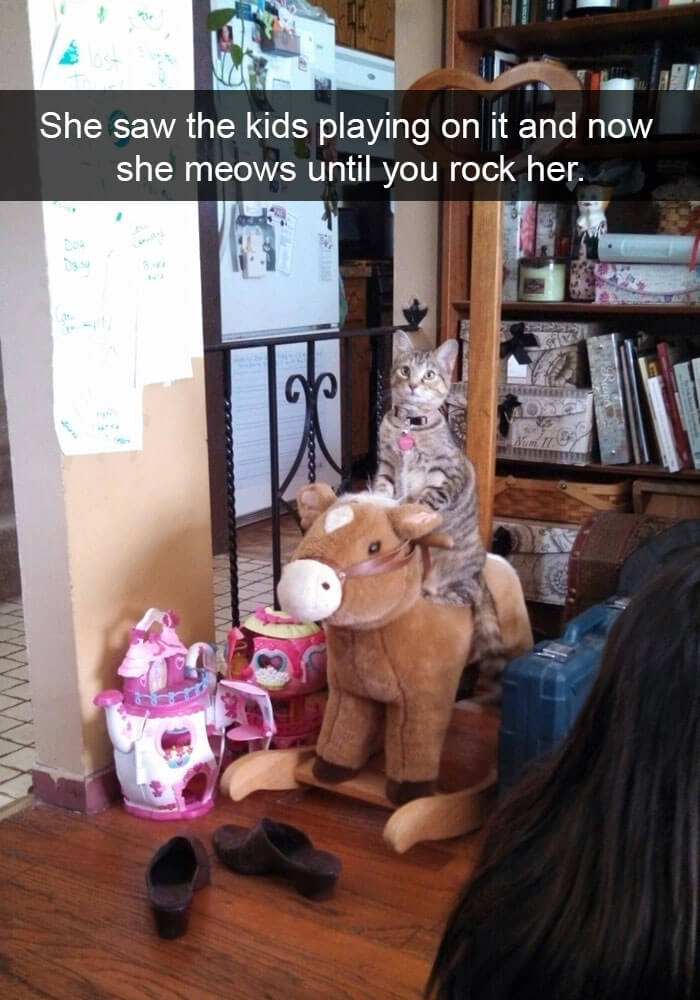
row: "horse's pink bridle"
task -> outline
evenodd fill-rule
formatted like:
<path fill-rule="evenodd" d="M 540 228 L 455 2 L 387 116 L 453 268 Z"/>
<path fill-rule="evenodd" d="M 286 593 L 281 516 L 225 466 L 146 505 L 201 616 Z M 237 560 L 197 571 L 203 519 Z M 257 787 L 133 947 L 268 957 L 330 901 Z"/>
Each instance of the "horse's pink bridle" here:
<path fill-rule="evenodd" d="M 413 540 L 405 540 L 394 548 L 388 551 L 350 565 L 344 568 L 326 559 L 319 559 L 335 572 L 341 584 L 344 585 L 347 578 L 354 577 L 372 576 L 393 571 L 407 565 L 413 557 L 417 543 Z M 427 548 L 421 547 L 423 559 L 423 572 L 425 573 L 429 567 L 429 554 Z"/>

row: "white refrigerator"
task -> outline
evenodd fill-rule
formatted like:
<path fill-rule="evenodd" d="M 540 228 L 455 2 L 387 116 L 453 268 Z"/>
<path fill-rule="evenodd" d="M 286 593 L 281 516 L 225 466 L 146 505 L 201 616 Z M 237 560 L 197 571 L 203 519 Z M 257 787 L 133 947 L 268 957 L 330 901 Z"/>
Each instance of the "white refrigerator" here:
<path fill-rule="evenodd" d="M 265 337 L 279 337 L 338 328 L 339 318 L 338 218 L 325 218 L 320 184 L 317 201 L 286 201 L 283 182 L 269 183 L 269 197 L 248 201 L 242 184 L 238 200 L 218 200 L 221 325 L 223 342 Z M 313 91 L 321 110 L 332 102 L 335 83 L 335 25 L 324 17 L 303 17 L 293 4 L 252 1 L 235 5 L 236 16 L 211 33 L 213 90 L 225 90 L 244 79 L 249 93 L 259 87 L 274 114 L 276 93 Z M 270 434 L 267 389 L 267 347 L 252 347 L 231 352 L 231 372 L 237 517 L 266 512 L 270 507 Z M 307 397 L 298 379 L 294 386 L 296 401 L 291 403 L 284 390 L 291 375 L 306 376 L 307 354 L 304 343 L 276 347 L 279 473 L 282 484 L 296 457 L 304 429 Z M 315 374 L 330 373 L 319 388 L 318 415 L 324 441 L 335 463 L 340 465 L 340 391 L 338 342 L 334 340 L 316 343 Z M 272 161 L 299 158 L 299 169 L 304 169 L 303 156 L 316 156 L 314 129 L 309 130 L 307 146 L 288 138 L 267 140 L 263 151 L 255 139 L 247 148 L 242 135 L 239 156 L 269 155 Z M 336 484 L 340 477 L 318 447 L 316 451 L 316 479 Z M 290 501 L 307 477 L 306 456 L 284 495 Z M 213 12 L 232 8 L 223 0 L 211 0 Z M 334 378 L 338 386 L 334 398 L 326 398 Z"/>

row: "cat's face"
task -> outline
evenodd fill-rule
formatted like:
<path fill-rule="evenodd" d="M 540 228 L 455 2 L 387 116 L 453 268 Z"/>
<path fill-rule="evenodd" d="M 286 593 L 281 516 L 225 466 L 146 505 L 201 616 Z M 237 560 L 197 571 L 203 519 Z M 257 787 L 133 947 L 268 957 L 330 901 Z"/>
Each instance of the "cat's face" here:
<path fill-rule="evenodd" d="M 416 350 L 410 340 L 401 330 L 396 333 L 396 355 L 391 377 L 392 405 L 404 408 L 412 415 L 426 415 L 439 409 L 445 402 L 451 385 L 453 368 L 458 348 L 456 340 L 447 341 L 434 350 Z"/>

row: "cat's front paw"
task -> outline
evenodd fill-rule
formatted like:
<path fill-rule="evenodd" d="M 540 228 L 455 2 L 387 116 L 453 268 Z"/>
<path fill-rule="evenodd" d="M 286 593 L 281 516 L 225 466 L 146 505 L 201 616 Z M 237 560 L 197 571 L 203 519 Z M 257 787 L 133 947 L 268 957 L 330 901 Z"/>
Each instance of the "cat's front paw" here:
<path fill-rule="evenodd" d="M 469 602 L 465 600 L 464 596 L 457 591 L 449 590 L 441 590 L 437 587 L 423 587 L 422 594 L 427 600 L 444 605 L 457 607 L 466 606 Z"/>

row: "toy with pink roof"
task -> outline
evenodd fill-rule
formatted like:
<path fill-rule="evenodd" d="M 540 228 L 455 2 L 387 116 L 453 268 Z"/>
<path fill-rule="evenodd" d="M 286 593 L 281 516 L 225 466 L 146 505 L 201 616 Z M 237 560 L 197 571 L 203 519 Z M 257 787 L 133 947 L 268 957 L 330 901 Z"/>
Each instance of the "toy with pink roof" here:
<path fill-rule="evenodd" d="M 216 681 L 213 647 L 198 642 L 188 650 L 179 639 L 175 630 L 179 618 L 171 611 L 163 612 L 151 607 L 132 629 L 130 644 L 117 673 L 123 678 L 123 691 L 111 689 L 100 692 L 93 701 L 105 710 L 109 734 L 114 748 L 115 764 L 127 811 L 137 816 L 161 820 L 191 818 L 205 814 L 212 806 L 220 765 L 210 743 L 214 688 Z"/>

